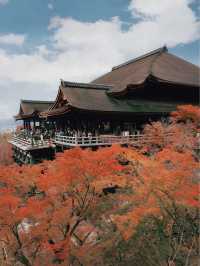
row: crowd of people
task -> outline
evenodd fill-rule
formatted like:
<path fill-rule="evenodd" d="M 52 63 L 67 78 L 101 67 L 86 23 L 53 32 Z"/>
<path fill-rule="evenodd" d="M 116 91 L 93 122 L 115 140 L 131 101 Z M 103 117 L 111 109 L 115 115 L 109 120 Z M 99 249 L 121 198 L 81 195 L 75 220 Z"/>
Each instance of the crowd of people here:
<path fill-rule="evenodd" d="M 110 131 L 107 135 L 106 132 L 104 134 L 100 133 L 100 131 L 96 129 L 92 130 L 77 130 L 69 128 L 62 129 L 54 128 L 48 128 L 40 126 L 36 127 L 30 128 L 29 129 L 23 128 L 21 128 L 17 135 L 19 137 L 25 140 L 27 140 L 33 145 L 37 145 L 42 144 L 47 141 L 53 139 L 57 136 L 63 136 L 79 138 L 83 139 L 86 138 L 90 140 L 94 137 L 97 137 L 101 135 L 102 137 L 105 136 L 111 135 L 112 136 L 120 136 L 127 137 L 131 135 L 133 133 L 128 130 L 121 131 L 114 133 L 110 133 Z"/>
<path fill-rule="evenodd" d="M 49 140 L 54 137 L 54 131 L 52 130 L 47 130 L 46 128 L 40 127 L 37 127 L 29 129 L 22 128 L 17 135 L 17 136 L 23 139 L 30 141 L 32 145 L 35 145 L 40 142 L 40 143 L 44 143 L 45 140 Z"/>

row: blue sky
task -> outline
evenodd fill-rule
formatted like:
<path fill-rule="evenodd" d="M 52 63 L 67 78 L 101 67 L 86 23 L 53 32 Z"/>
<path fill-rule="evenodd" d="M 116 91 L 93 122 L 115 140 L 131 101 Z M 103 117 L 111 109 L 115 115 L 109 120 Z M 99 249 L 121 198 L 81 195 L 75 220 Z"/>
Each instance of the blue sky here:
<path fill-rule="evenodd" d="M 27 42 L 29 49 L 35 45 L 41 43 L 41 41 L 48 42 L 49 33 L 47 29 L 50 19 L 55 16 L 66 17 L 71 17 L 77 20 L 84 22 L 94 22 L 101 19 L 104 20 L 108 20 L 115 16 L 119 16 L 124 22 L 129 22 L 133 19 L 127 7 L 129 2 L 128 0 L 66 0 L 10 0 L 7 5 L 3 5 L 0 9 L 0 32 L 3 33 L 14 32 L 20 34 L 29 34 Z"/>
<path fill-rule="evenodd" d="M 48 27 L 50 19 L 55 16 L 66 17 L 70 17 L 83 22 L 94 22 L 101 19 L 104 20 L 108 20 L 115 16 L 119 16 L 122 21 L 125 22 L 130 23 L 138 19 L 134 18 L 128 10 L 129 0 L 62 0 L 11 0 L 6 4 L 2 5 L 0 9 L 0 34 L 4 34 L 12 32 L 18 34 L 28 34 L 27 43 L 22 49 L 28 51 L 41 43 L 41 42 L 48 43 L 49 34 Z M 199 64 L 198 53 L 199 42 L 197 40 L 186 45 L 182 44 L 178 45 L 170 50 L 179 56 L 181 56 L 195 64 Z M 198 1 L 193 1 L 190 6 L 198 17 L 200 10 L 198 7 Z M 16 49 L 16 47 L 11 47 L 12 49 Z M 21 51 L 18 47 L 18 51 Z"/>
<path fill-rule="evenodd" d="M 52 16 L 71 17 L 78 20 L 84 21 L 88 21 L 93 22 L 99 19 L 108 19 L 114 16 L 120 16 L 124 21 L 128 21 L 132 18 L 128 11 L 128 7 L 129 1 L 127 0 L 72 0 L 74 1 L 66 0 L 10 0 L 7 5 L 3 6 L 0 11 L 0 28 L 1 32 L 9 32 L 14 30 L 15 32 L 20 33 L 30 32 L 34 34 L 36 38 L 41 35 L 45 33 L 50 19 Z M 52 5 L 52 8 L 49 6 Z"/>
<path fill-rule="evenodd" d="M 190 0 L 75 0 L 0 0 L 0 117 L 10 118 L 17 111 L 19 100 L 23 98 L 44 99 L 54 99 L 58 88 L 60 78 L 73 81 L 89 81 L 107 71 L 114 65 L 118 64 L 166 44 L 171 52 L 195 64 L 199 64 L 199 12 L 198 1 Z"/>

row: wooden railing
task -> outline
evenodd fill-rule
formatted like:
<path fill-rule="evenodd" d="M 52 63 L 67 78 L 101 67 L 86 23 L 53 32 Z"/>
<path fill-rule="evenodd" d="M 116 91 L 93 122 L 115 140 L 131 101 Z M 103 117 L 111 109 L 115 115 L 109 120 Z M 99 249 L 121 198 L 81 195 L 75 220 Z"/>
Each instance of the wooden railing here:
<path fill-rule="evenodd" d="M 44 148 L 55 147 L 55 145 L 59 145 L 69 147 L 75 147 L 79 146 L 80 147 L 103 146 L 110 146 L 114 144 L 128 144 L 134 146 L 140 147 L 145 144 L 150 143 L 155 143 L 160 142 L 160 136 L 156 136 L 139 134 L 124 136 L 109 135 L 91 136 L 85 137 L 71 136 L 56 134 L 54 139 L 50 140 L 36 140 L 29 138 L 24 138 L 20 136 L 14 136 L 8 141 L 13 145 L 23 150 L 29 150 L 40 149 Z M 172 133 L 167 133 L 163 139 L 163 142 L 168 142 L 174 134 Z M 197 149 L 199 149 L 199 144 Z"/>
<path fill-rule="evenodd" d="M 89 146 L 104 146 L 116 144 L 128 144 L 135 143 L 135 144 L 139 143 L 143 139 L 143 135 L 138 134 L 134 135 L 124 136 L 106 135 L 94 136 L 88 137 L 68 136 L 56 134 L 55 139 L 55 144 L 57 144 L 65 146 L 82 146 L 80 147 Z"/>
<path fill-rule="evenodd" d="M 46 140 L 40 141 L 42 140 L 36 140 L 32 138 L 25 138 L 20 136 L 16 136 L 14 135 L 9 141 L 12 145 L 16 146 L 24 150 L 28 150 L 42 148 L 50 147 L 54 145 L 52 141 L 50 140 Z"/>

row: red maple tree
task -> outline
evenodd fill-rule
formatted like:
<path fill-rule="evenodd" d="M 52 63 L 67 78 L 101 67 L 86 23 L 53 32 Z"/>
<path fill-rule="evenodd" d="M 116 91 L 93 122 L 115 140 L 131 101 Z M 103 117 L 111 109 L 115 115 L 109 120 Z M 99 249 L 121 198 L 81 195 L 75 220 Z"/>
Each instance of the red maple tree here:
<path fill-rule="evenodd" d="M 95 152 L 90 150 L 72 149 L 58 155 L 56 160 L 32 166 L 0 166 L 0 261 L 2 265 L 13 265 L 20 264 L 29 266 L 50 265 L 127 265 L 130 258 L 132 265 L 137 265 L 137 257 L 140 252 L 137 246 L 142 250 L 148 238 L 142 235 L 140 228 L 145 222 L 145 227 L 142 232 L 148 228 L 148 233 L 152 239 L 152 246 L 156 256 L 154 262 L 151 252 L 148 256 L 151 265 L 176 265 L 177 260 L 181 257 L 185 264 L 196 262 L 195 258 L 198 248 L 197 215 L 199 208 L 199 199 L 198 166 L 196 146 L 181 143 L 173 136 L 166 141 L 162 137 L 160 142 L 145 143 L 142 151 L 131 148 L 123 148 L 119 146 L 114 146 L 110 148 L 102 148 Z M 189 122 L 185 107 L 172 116 L 172 122 L 164 126 L 160 122 L 150 125 L 151 133 L 156 131 L 159 137 L 173 129 L 173 134 L 182 134 L 188 138 L 195 139 L 198 128 L 198 116 L 192 114 Z M 159 247 L 163 242 L 156 245 L 155 236 L 162 231 L 169 248 L 164 247 L 164 251 L 159 252 Z M 128 253 L 128 249 L 118 248 L 121 243 L 130 243 L 140 235 L 136 246 Z M 111 250 L 116 256 L 105 257 Z M 149 252 L 150 248 L 143 251 L 143 256 Z M 189 113 L 193 113 L 193 109 L 189 108 Z M 192 128 L 188 127 L 188 123 L 192 123 Z M 143 264 L 149 265 L 147 259 Z M 185 131 L 180 133 L 180 128 Z"/>

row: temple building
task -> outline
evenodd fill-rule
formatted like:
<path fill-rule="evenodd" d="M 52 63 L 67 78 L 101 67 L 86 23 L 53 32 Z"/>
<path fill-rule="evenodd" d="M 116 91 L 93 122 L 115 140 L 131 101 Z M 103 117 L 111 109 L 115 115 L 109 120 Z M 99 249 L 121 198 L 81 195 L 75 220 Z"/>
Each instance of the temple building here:
<path fill-rule="evenodd" d="M 142 129 L 142 125 L 147 122 L 160 119 L 167 119 L 170 112 L 175 110 L 177 105 L 186 104 L 198 104 L 199 98 L 199 84 L 200 68 L 168 52 L 167 48 L 163 47 L 135 59 L 129 61 L 118 66 L 113 67 L 111 71 L 89 83 L 79 83 L 75 82 L 61 81 L 55 102 L 40 102 L 22 101 L 20 107 L 20 111 L 16 118 L 24 120 L 24 128 L 31 131 L 30 122 L 34 123 L 32 130 L 35 126 L 36 120 L 47 133 L 51 130 L 50 137 L 56 147 L 69 147 L 80 146 L 85 147 L 110 145 L 114 143 L 118 143 L 123 144 L 133 142 L 138 131 Z"/>
<path fill-rule="evenodd" d="M 31 123 L 33 124 L 33 128 L 34 127 L 38 125 L 39 126 L 42 121 L 42 120 L 40 117 L 40 113 L 44 111 L 49 109 L 53 104 L 55 102 L 51 101 L 41 101 L 25 100 L 21 100 L 20 104 L 19 113 L 14 117 L 16 121 L 19 120 L 23 120 L 25 130 L 26 129 L 30 129 L 31 127 Z"/>
<path fill-rule="evenodd" d="M 13 150 L 13 156 L 15 161 L 20 164 L 30 164 L 40 162 L 44 159 L 53 159 L 55 154 L 55 145 L 51 142 L 50 135 L 46 133 L 49 132 L 49 124 L 40 117 L 41 112 L 49 109 L 52 104 L 53 106 L 54 101 L 41 101 L 25 100 L 21 100 L 18 114 L 14 117 L 16 121 L 21 120 L 23 121 L 23 128 L 15 134 L 9 142 L 12 144 Z"/>

